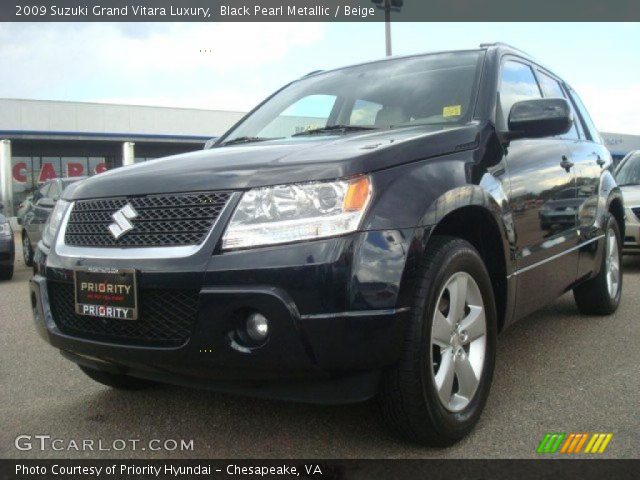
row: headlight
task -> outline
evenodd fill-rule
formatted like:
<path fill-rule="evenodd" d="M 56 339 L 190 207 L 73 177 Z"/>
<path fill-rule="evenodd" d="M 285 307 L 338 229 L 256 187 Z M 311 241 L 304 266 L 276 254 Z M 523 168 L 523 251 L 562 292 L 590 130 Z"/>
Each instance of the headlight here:
<path fill-rule="evenodd" d="M 69 202 L 62 200 L 58 200 L 44 228 L 42 239 L 44 244 L 48 246 L 51 246 L 61 222 L 70 204 Z"/>
<path fill-rule="evenodd" d="M 4 224 L 0 224 L 0 236 L 10 236 L 12 235 L 12 231 L 11 227 L 9 223 L 2 223 Z"/>
<path fill-rule="evenodd" d="M 342 235 L 358 229 L 371 197 L 371 182 L 367 176 L 350 180 L 286 185 L 253 189 L 245 192 L 235 211 L 223 238 L 222 248 L 226 250 L 286 243 Z"/>

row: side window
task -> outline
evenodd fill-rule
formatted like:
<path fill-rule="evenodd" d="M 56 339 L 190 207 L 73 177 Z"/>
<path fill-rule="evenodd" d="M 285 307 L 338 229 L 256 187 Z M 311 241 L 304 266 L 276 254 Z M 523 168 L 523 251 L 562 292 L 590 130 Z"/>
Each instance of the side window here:
<path fill-rule="evenodd" d="M 577 93 L 573 89 L 569 89 L 569 92 L 576 108 L 578 109 L 583 125 L 589 139 L 597 143 L 602 143 L 602 140 L 589 114 Z"/>
<path fill-rule="evenodd" d="M 352 109 L 349 121 L 349 125 L 356 125 L 371 126 L 375 125 L 378 112 L 383 108 L 383 105 L 377 103 L 364 100 L 356 100 Z"/>
<path fill-rule="evenodd" d="M 513 105 L 519 101 L 540 98 L 542 97 L 540 90 L 532 70 L 528 65 L 515 61 L 508 60 L 503 64 L 501 76 L 500 97 L 500 103 L 503 126 L 507 125 L 509 113 Z"/>
<path fill-rule="evenodd" d="M 293 134 L 308 130 L 325 127 L 335 104 L 337 97 L 333 95 L 316 94 L 314 95 L 309 95 L 300 99 L 288 107 L 260 131 L 258 136 L 270 138 L 291 136 Z"/>
<path fill-rule="evenodd" d="M 565 98 L 568 102 L 573 112 L 574 124 L 568 132 L 560 136 L 560 138 L 567 139 L 576 140 L 580 139 L 582 131 L 580 127 L 580 120 L 573 107 L 571 102 L 558 81 L 542 72 L 538 70 L 538 77 L 543 94 L 545 98 Z"/>

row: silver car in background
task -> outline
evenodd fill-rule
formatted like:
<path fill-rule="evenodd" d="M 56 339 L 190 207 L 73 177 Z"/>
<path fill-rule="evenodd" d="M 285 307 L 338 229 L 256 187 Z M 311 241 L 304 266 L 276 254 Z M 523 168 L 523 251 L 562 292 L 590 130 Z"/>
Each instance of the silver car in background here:
<path fill-rule="evenodd" d="M 625 207 L 626 225 L 624 240 L 624 254 L 640 254 L 640 149 L 629 153 L 619 164 L 615 172 L 615 176 L 618 184 L 622 192 Z"/>

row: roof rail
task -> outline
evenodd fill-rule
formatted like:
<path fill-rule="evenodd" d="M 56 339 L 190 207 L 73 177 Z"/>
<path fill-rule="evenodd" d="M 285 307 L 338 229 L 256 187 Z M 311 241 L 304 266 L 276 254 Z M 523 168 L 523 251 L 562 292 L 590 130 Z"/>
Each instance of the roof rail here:
<path fill-rule="evenodd" d="M 323 72 L 325 70 L 314 70 L 302 76 L 301 78 L 303 78 L 319 73 Z"/>
<path fill-rule="evenodd" d="M 502 46 L 500 47 L 506 47 L 508 48 L 519 52 L 533 58 L 533 56 L 523 50 L 504 42 L 490 42 L 486 43 L 482 43 L 478 46 L 481 48 L 494 47 Z"/>

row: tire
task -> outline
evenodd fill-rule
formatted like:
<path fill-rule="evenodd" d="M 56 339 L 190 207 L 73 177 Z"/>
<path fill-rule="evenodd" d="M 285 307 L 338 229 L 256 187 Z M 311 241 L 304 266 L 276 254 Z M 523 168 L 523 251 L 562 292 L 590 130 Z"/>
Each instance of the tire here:
<path fill-rule="evenodd" d="M 622 238 L 619 225 L 614 216 L 609 215 L 606 224 L 604 245 L 602 259 L 599 273 L 593 278 L 575 287 L 573 293 L 579 312 L 585 315 L 609 315 L 615 312 L 620 304 L 623 282 L 622 257 Z M 617 277 L 617 283 L 612 279 Z"/>
<path fill-rule="evenodd" d="M 7 266 L 5 267 L 0 267 L 0 280 L 10 280 L 13 278 L 14 270 L 14 266 Z"/>
<path fill-rule="evenodd" d="M 26 231 L 22 231 L 22 237 L 23 259 L 26 266 L 31 267 L 34 265 L 34 254 L 33 250 L 31 246 L 30 240 Z"/>
<path fill-rule="evenodd" d="M 127 390 L 142 390 L 156 385 L 156 383 L 151 381 L 137 378 L 121 374 L 113 373 L 86 367 L 79 365 L 79 368 L 88 376 L 95 381 L 102 384 L 116 389 Z"/>
<path fill-rule="evenodd" d="M 435 236 L 430 241 L 415 278 L 416 288 L 400 360 L 396 365 L 384 372 L 378 402 L 382 420 L 393 434 L 411 442 L 432 446 L 449 446 L 466 436 L 478 421 L 489 394 L 495 362 L 497 327 L 497 316 L 493 289 L 488 272 L 479 254 L 470 243 L 453 237 Z M 462 279 L 466 279 L 468 300 L 463 309 L 461 327 L 471 318 L 471 305 L 478 305 L 480 298 L 484 309 L 484 340 L 480 337 L 473 341 L 468 350 L 464 343 L 477 335 L 470 327 L 467 340 L 452 329 L 451 322 L 443 324 L 442 318 L 456 316 L 447 304 L 446 297 L 454 303 L 450 293 Z M 475 367 L 474 377 L 477 383 L 473 391 L 458 379 L 459 373 L 470 373 L 462 367 L 472 362 L 481 369 L 479 375 Z M 439 395 L 436 378 L 440 372 L 448 372 L 453 367 L 450 393 L 446 380 L 442 381 Z M 446 339 L 439 348 L 436 338 L 444 338 L 452 334 L 448 347 Z M 462 395 L 463 388 L 468 392 L 466 402 L 455 398 Z M 444 314 L 435 319 L 436 308 Z M 436 335 L 437 326 L 447 325 Z M 482 358 L 477 355 L 483 345 L 484 349 Z"/>

